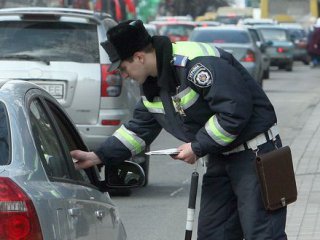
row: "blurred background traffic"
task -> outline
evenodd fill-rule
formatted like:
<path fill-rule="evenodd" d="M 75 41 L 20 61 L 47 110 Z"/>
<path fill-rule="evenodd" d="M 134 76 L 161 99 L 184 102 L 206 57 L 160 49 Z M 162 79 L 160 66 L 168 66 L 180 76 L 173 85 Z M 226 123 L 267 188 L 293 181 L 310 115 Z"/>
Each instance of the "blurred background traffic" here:
<path fill-rule="evenodd" d="M 253 76 L 262 87 L 264 79 L 269 79 L 269 66 L 276 66 L 280 69 L 292 71 L 294 61 L 301 61 L 305 64 L 313 67 L 317 65 L 319 52 L 312 39 L 315 27 L 320 27 L 319 12 L 320 0 L 190 0 L 1 0 L 0 8 L 40 6 L 41 7 L 60 7 L 84 9 L 110 14 L 114 20 L 118 22 L 128 19 L 142 19 L 151 35 L 166 35 L 173 41 L 184 41 L 188 40 L 210 42 L 234 54 Z M 228 25 L 234 25 L 233 29 Z"/>

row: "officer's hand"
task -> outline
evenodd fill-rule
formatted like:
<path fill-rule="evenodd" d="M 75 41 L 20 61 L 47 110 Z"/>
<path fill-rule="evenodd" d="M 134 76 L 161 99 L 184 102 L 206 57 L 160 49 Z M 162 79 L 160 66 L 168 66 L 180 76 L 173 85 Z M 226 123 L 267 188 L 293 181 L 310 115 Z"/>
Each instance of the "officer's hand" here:
<path fill-rule="evenodd" d="M 74 164 L 76 169 L 85 169 L 101 163 L 103 163 L 102 162 L 98 156 L 93 152 L 87 152 L 79 150 L 74 150 L 70 152 L 72 159 L 73 157 Z"/>
<path fill-rule="evenodd" d="M 191 147 L 191 143 L 187 143 L 178 147 L 179 151 L 180 150 L 179 154 L 170 156 L 172 157 L 172 158 L 177 160 L 181 160 L 185 162 L 190 164 L 194 164 L 197 160 L 198 158 L 194 153 Z"/>

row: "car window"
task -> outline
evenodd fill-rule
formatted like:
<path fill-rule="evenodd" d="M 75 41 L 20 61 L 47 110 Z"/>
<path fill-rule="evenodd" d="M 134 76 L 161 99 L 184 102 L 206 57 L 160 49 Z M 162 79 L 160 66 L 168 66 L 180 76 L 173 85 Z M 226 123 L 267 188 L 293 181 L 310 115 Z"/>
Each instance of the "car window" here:
<path fill-rule="evenodd" d="M 214 31 L 210 31 L 204 30 L 206 31 L 198 31 L 194 32 L 191 39 L 194 41 L 202 42 L 217 43 L 241 43 L 239 44 L 247 43 L 251 42 L 249 36 L 247 32 L 239 31 L 232 31 L 224 30 Z"/>
<path fill-rule="evenodd" d="M 63 154 L 63 150 L 59 144 L 59 140 L 53 128 L 48 116 L 39 100 L 36 99 L 31 102 L 30 107 L 30 120 L 32 128 L 33 135 L 36 145 L 38 152 L 43 163 L 48 176 L 56 178 L 63 178 L 70 179 L 71 177 L 66 164 L 65 158 Z"/>
<path fill-rule="evenodd" d="M 159 33 L 162 35 L 166 35 L 166 36 L 170 35 L 183 36 L 189 36 L 191 32 L 194 28 L 194 26 L 190 25 L 176 24 L 178 25 L 164 25 L 159 28 Z"/>
<path fill-rule="evenodd" d="M 72 150 L 78 149 L 85 150 L 84 148 L 84 144 L 82 140 L 78 134 L 77 134 L 75 129 L 71 122 L 67 119 L 60 109 L 56 108 L 54 104 L 49 101 L 46 101 L 46 103 L 50 109 L 53 116 L 53 118 L 56 122 L 60 131 L 61 131 L 62 135 L 61 137 L 64 139 L 64 142 L 67 149 L 67 155 Z M 73 171 L 73 174 L 78 181 L 83 181 L 87 183 L 90 183 L 90 179 L 88 177 L 84 169 L 81 169 Z M 71 157 L 70 155 L 70 159 L 71 161 Z"/>
<path fill-rule="evenodd" d="M 89 24 L 65 22 L 38 22 L 28 21 L 6 22 L 4 21 L 0 23 L 0 46 L 1 44 L 0 55 L 3 58 L 8 57 L 12 57 L 12 55 L 25 55 L 29 55 L 44 58 L 49 61 L 71 61 L 89 63 L 95 63 L 99 62 L 99 45 L 97 31 L 97 26 L 93 24 Z"/>
<path fill-rule="evenodd" d="M 261 32 L 263 36 L 266 41 L 288 41 L 287 35 L 285 30 L 279 29 L 261 29 Z"/>
<path fill-rule="evenodd" d="M 257 42 L 257 41 L 261 41 L 261 40 L 256 30 L 250 29 L 249 30 L 249 31 L 253 39 L 253 40 Z"/>
<path fill-rule="evenodd" d="M 5 107 L 3 103 L 1 101 L 0 104 L 0 165 L 5 165 L 9 164 L 9 132 L 8 119 Z"/>
<path fill-rule="evenodd" d="M 58 110 L 51 102 L 47 101 L 46 102 L 50 109 L 53 117 L 57 122 L 62 134 L 60 135 L 56 132 L 52 122 L 49 118 L 48 114 L 45 109 L 40 100 L 36 99 L 30 103 L 30 118 L 33 134 L 38 151 L 48 176 L 55 178 L 59 178 L 85 182 L 90 184 L 90 181 L 85 171 L 81 170 L 77 171 L 74 169 L 67 167 L 74 164 L 66 161 L 72 161 L 71 157 L 69 153 L 69 149 L 73 149 L 77 148 L 77 144 L 70 133 L 71 130 L 68 131 L 63 121 L 69 121 L 66 119 L 62 119 L 63 114 L 58 115 Z M 68 145 L 68 152 L 67 153 L 60 143 Z M 61 137 L 65 140 L 61 142 Z M 65 156 L 69 154 L 69 158 Z"/>
<path fill-rule="evenodd" d="M 306 34 L 304 30 L 300 29 L 288 29 L 289 35 L 295 39 L 296 41 L 296 39 L 300 40 L 301 39 L 306 38 Z"/>

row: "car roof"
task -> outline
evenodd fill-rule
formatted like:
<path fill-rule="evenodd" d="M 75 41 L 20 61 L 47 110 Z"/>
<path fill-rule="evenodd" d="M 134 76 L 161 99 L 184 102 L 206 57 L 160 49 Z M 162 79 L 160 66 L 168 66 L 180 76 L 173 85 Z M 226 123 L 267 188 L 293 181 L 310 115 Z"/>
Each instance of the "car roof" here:
<path fill-rule="evenodd" d="M 196 26 L 196 23 L 192 21 L 153 21 L 149 22 L 149 24 L 156 25 L 185 25 Z"/>
<path fill-rule="evenodd" d="M 233 25 L 218 25 L 220 26 L 216 26 L 198 27 L 197 26 L 194 30 L 200 31 L 198 30 L 202 31 L 209 30 L 207 31 L 214 30 L 220 31 L 224 30 L 239 31 L 248 31 L 246 27 L 239 26 Z"/>
<path fill-rule="evenodd" d="M 252 26 L 253 28 L 266 29 L 281 29 L 285 30 L 288 29 L 284 26 L 278 25 L 274 25 L 268 24 L 266 25 L 258 25 Z"/>
<path fill-rule="evenodd" d="M 6 8 L 0 9 L 0 17 L 11 16 L 18 16 L 23 19 L 23 15 L 31 14 L 42 15 L 51 15 L 57 18 L 64 17 L 84 18 L 90 21 L 96 21 L 96 22 L 106 18 L 112 18 L 110 14 L 108 14 L 101 12 L 97 12 L 89 10 L 81 9 L 66 8 L 34 7 L 23 7 L 19 8 Z"/>
<path fill-rule="evenodd" d="M 193 18 L 189 15 L 185 16 L 157 16 L 155 20 L 158 21 L 193 21 Z"/>
<path fill-rule="evenodd" d="M 286 28 L 293 29 L 303 29 L 302 25 L 301 25 L 297 23 L 280 23 L 280 26 L 282 26 Z"/>

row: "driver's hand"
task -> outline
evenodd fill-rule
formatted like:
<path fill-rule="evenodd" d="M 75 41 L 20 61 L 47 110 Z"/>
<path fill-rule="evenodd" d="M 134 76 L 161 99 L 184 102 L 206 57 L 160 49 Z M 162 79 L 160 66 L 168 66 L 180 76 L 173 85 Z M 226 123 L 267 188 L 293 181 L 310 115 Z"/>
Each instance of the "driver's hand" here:
<path fill-rule="evenodd" d="M 87 152 L 80 150 L 74 150 L 70 152 L 72 158 L 76 169 L 84 169 L 89 168 L 98 164 L 102 163 L 102 162 L 98 156 L 93 152 Z"/>

